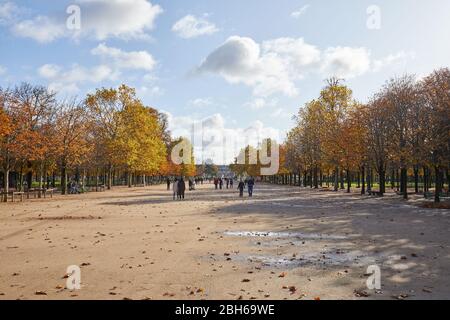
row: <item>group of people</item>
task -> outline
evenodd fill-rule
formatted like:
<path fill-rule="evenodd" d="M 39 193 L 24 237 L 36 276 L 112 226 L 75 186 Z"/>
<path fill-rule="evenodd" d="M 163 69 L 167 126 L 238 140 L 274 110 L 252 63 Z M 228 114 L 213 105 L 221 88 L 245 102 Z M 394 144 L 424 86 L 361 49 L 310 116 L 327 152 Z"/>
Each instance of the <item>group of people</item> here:
<path fill-rule="evenodd" d="M 219 178 L 215 177 L 214 180 L 215 189 L 217 190 L 218 189 L 222 190 L 224 186 L 225 184 L 227 189 L 233 188 L 233 184 L 234 182 L 233 178 Z"/>
<path fill-rule="evenodd" d="M 167 190 L 170 190 L 171 184 L 172 186 L 173 196 L 173 200 L 184 200 L 185 198 L 186 184 L 183 178 L 182 176 L 180 179 L 176 178 L 175 179 L 172 184 L 171 179 L 167 178 Z M 191 186 L 189 182 L 190 187 L 191 189 Z"/>
<path fill-rule="evenodd" d="M 179 178 L 175 178 L 173 183 L 170 178 L 167 178 L 167 191 L 172 189 L 173 193 L 173 200 L 185 200 L 186 183 L 183 177 Z M 240 179 L 238 186 L 239 194 L 240 198 L 244 196 L 244 189 L 247 188 L 249 197 L 252 197 L 255 183 L 253 176 L 244 180 Z M 215 177 L 213 181 L 216 190 L 218 189 L 222 190 L 226 184 L 226 189 L 232 189 L 234 184 L 234 178 L 219 178 Z M 198 182 L 203 182 L 203 179 L 199 180 L 195 179 L 189 179 L 188 182 L 189 187 L 189 191 L 195 190 L 195 187 Z"/>
<path fill-rule="evenodd" d="M 241 179 L 238 185 L 239 195 L 241 197 L 243 197 L 245 187 L 247 187 L 249 197 L 253 197 L 253 191 L 255 183 L 255 180 L 251 177 L 248 179 L 243 180 Z"/>

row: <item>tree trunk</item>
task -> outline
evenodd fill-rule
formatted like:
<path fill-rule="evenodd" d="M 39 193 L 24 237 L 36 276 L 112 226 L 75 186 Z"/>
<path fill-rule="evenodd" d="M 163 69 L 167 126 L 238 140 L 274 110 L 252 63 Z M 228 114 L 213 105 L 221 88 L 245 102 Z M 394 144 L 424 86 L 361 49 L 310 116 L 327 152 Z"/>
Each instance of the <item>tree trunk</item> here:
<path fill-rule="evenodd" d="M 61 193 L 62 195 L 66 195 L 67 193 L 67 175 L 66 164 L 65 160 L 62 161 L 61 172 Z"/>
<path fill-rule="evenodd" d="M 112 171 L 113 168 L 111 164 L 109 164 L 108 167 L 108 178 L 107 189 L 110 190 L 111 190 L 112 186 L 113 175 Z"/>
<path fill-rule="evenodd" d="M 434 201 L 435 203 L 439 203 L 440 201 L 440 196 L 442 189 L 441 179 L 441 175 L 440 168 L 437 166 L 435 166 L 435 180 L 436 178 L 435 185 L 435 192 Z"/>
<path fill-rule="evenodd" d="M 347 167 L 346 171 L 347 187 L 347 193 L 350 193 L 351 191 L 351 182 L 350 175 L 350 171 Z"/>
<path fill-rule="evenodd" d="M 367 172 L 367 191 L 370 195 L 372 191 L 372 171 L 370 166 L 369 165 Z"/>
<path fill-rule="evenodd" d="M 363 165 L 361 169 L 361 180 L 362 184 L 361 187 L 361 194 L 364 195 L 366 190 L 365 173 L 365 166 Z"/>
<path fill-rule="evenodd" d="M 383 196 L 385 192 L 385 185 L 386 175 L 385 171 L 384 164 L 381 164 L 379 168 L 379 185 L 380 183 L 379 192 L 381 196 Z"/>
<path fill-rule="evenodd" d="M 334 191 L 338 191 L 339 185 L 339 167 L 337 166 L 335 167 L 334 182 Z"/>
<path fill-rule="evenodd" d="M 7 202 L 7 197 L 9 190 L 9 169 L 4 169 L 3 174 L 4 172 L 4 181 L 3 185 L 4 193 L 5 193 L 2 200 L 3 202 Z"/>
<path fill-rule="evenodd" d="M 406 168 L 402 168 L 401 171 L 401 189 L 403 196 L 404 199 L 408 199 L 408 194 L 407 177 L 407 170 Z"/>
<path fill-rule="evenodd" d="M 39 176 L 38 187 L 39 189 L 38 194 L 38 198 L 41 198 L 42 196 L 43 179 L 43 172 L 44 170 L 42 162 L 39 166 Z"/>
<path fill-rule="evenodd" d="M 415 190 L 415 194 L 418 194 L 419 192 L 419 170 L 418 166 L 414 166 L 414 180 Z"/>
<path fill-rule="evenodd" d="M 319 167 L 315 166 L 314 171 L 314 188 L 317 189 L 318 189 L 319 185 L 318 178 L 318 168 Z"/>
<path fill-rule="evenodd" d="M 128 187 L 131 188 L 132 186 L 132 176 L 131 172 L 128 172 Z"/>

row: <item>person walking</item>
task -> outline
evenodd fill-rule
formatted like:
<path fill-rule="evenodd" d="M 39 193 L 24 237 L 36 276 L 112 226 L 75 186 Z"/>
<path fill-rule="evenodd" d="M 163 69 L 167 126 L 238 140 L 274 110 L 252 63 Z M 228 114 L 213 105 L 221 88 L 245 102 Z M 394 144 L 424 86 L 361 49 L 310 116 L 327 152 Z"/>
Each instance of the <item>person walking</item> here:
<path fill-rule="evenodd" d="M 241 179 L 238 185 L 239 195 L 241 197 L 243 197 L 244 189 L 245 185 L 243 181 Z"/>
<path fill-rule="evenodd" d="M 226 178 L 226 189 L 229 189 L 230 183 L 230 179 L 228 178 Z"/>
<path fill-rule="evenodd" d="M 184 201 L 185 197 L 186 184 L 183 178 L 182 177 L 178 184 L 178 189 L 179 199 Z"/>
<path fill-rule="evenodd" d="M 233 187 L 234 181 L 233 180 L 235 179 L 231 178 L 230 179 L 230 183 L 229 181 L 230 185 L 231 190 Z"/>
<path fill-rule="evenodd" d="M 253 178 L 250 178 L 247 183 L 248 187 L 249 198 L 250 197 L 254 196 L 253 195 L 253 190 L 255 183 Z"/>
<path fill-rule="evenodd" d="M 179 179 L 175 178 L 172 189 L 173 189 L 173 200 L 177 200 L 175 199 L 178 198 L 178 180 Z"/>
<path fill-rule="evenodd" d="M 219 181 L 219 187 L 221 191 L 223 188 L 223 178 L 220 178 Z"/>
<path fill-rule="evenodd" d="M 167 185 L 167 190 L 169 191 L 170 190 L 171 182 L 170 178 L 168 176 L 166 181 Z"/>
<path fill-rule="evenodd" d="M 214 178 L 214 183 L 216 191 L 218 188 L 218 178 Z"/>

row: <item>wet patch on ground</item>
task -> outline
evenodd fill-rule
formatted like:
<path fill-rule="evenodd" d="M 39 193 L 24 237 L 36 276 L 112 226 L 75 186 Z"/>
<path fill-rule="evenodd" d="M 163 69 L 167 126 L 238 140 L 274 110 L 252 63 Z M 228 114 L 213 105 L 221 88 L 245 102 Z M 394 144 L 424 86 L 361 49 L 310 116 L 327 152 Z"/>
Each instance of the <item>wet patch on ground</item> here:
<path fill-rule="evenodd" d="M 304 239 L 313 240 L 344 240 L 348 238 L 346 236 L 325 234 L 313 233 L 291 232 L 270 232 L 248 231 L 227 231 L 223 234 L 227 236 L 242 237 L 250 237 L 273 238 L 288 238 L 300 240 Z"/>

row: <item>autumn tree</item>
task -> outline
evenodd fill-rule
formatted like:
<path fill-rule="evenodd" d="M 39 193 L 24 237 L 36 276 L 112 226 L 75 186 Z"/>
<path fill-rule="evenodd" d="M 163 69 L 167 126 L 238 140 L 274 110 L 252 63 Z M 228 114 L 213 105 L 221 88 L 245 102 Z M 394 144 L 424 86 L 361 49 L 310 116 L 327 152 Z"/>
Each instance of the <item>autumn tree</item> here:
<path fill-rule="evenodd" d="M 435 178 L 435 202 L 439 202 L 443 183 L 443 172 L 447 169 L 447 179 L 450 161 L 450 71 L 447 67 L 433 72 L 432 74 L 423 79 L 421 84 L 423 88 L 422 93 L 424 96 L 424 110 L 425 116 L 424 128 L 425 145 L 424 152 L 426 156 L 427 163 L 434 168 Z"/>

